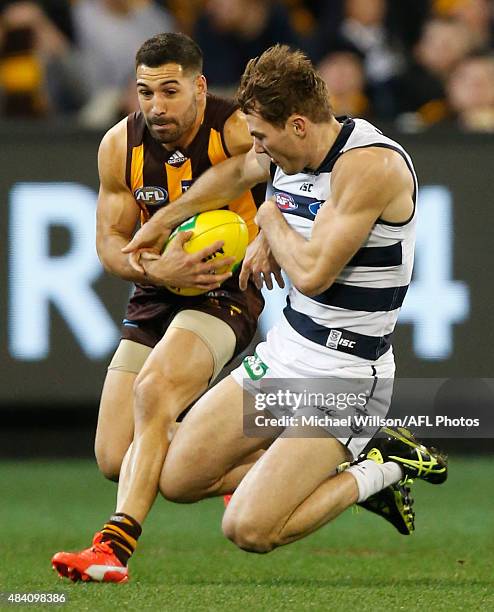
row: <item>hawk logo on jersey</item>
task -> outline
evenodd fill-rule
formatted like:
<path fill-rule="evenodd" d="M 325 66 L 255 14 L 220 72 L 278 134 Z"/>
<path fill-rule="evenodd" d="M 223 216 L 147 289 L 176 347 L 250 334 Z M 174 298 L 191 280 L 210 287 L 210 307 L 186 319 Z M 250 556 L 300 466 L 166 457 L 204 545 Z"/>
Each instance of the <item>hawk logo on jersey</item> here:
<path fill-rule="evenodd" d="M 160 187 L 154 186 L 148 186 L 139 188 L 134 191 L 134 196 L 137 202 L 141 202 L 149 206 L 157 205 L 161 204 L 167 200 L 168 194 L 166 190 Z"/>
<path fill-rule="evenodd" d="M 317 201 L 312 203 L 308 206 L 308 208 L 310 213 L 315 217 L 323 203 L 323 201 Z"/>
<path fill-rule="evenodd" d="M 283 192 L 279 192 L 275 194 L 276 203 L 279 209 L 283 211 L 294 210 L 298 208 L 298 204 L 295 201 L 292 196 Z"/>
<path fill-rule="evenodd" d="M 176 150 L 170 157 L 167 161 L 166 163 L 170 165 L 175 167 L 179 167 L 184 164 L 187 160 L 188 158 L 182 154 L 179 150 Z"/>

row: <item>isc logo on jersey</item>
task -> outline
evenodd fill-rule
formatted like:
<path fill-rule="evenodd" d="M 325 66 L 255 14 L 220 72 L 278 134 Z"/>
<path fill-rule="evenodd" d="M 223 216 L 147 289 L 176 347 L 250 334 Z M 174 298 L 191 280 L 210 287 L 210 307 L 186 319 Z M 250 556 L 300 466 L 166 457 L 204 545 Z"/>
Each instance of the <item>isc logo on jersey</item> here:
<path fill-rule="evenodd" d="M 293 210 L 298 208 L 298 204 L 294 200 L 292 196 L 286 193 L 282 192 L 277 192 L 275 196 L 277 206 L 281 210 Z"/>
<path fill-rule="evenodd" d="M 332 329 L 331 328 L 326 344 L 330 349 L 338 350 L 338 346 L 346 347 L 351 349 L 355 347 L 356 341 L 349 340 L 342 337 L 342 332 L 338 330 Z"/>
<path fill-rule="evenodd" d="M 157 205 L 162 203 L 166 201 L 168 197 L 167 191 L 160 187 L 154 186 L 146 186 L 135 190 L 134 195 L 137 202 L 141 202 L 147 205 Z"/>

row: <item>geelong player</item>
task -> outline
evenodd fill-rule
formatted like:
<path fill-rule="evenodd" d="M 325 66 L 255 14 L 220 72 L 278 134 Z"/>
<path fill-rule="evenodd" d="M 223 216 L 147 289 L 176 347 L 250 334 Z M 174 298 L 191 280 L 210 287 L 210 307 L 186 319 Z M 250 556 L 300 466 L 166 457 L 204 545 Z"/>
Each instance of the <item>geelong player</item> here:
<path fill-rule="evenodd" d="M 411 532 L 413 516 L 408 505 L 408 488 L 399 483 L 410 474 L 434 482 L 444 481 L 447 469 L 439 457 L 404 433 L 388 432 L 391 438 L 371 455 L 381 463 L 366 458 L 336 476 L 336 466 L 358 457 L 374 431 L 367 438 L 348 435 L 345 439 L 330 430 L 315 438 L 290 437 L 290 431 L 274 431 L 270 437 L 244 437 L 242 385 L 254 392 L 253 379 L 324 376 L 338 379 L 369 378 L 376 382 L 365 410 L 386 415 L 391 395 L 389 385 L 380 383 L 393 378 L 394 363 L 390 337 L 411 276 L 415 214 L 416 181 L 410 159 L 401 147 L 362 120 L 337 121 L 331 113 L 326 87 L 303 54 L 277 46 L 249 64 L 240 87 L 240 103 L 255 143 L 253 148 L 206 172 L 179 201 L 188 209 L 221 207 L 255 185 L 271 179 L 273 198 L 263 203 L 255 219 L 262 232 L 258 242 L 268 245 L 262 256 L 250 252 L 242 269 L 241 284 L 246 290 L 250 276 L 270 275 L 269 249 L 294 284 L 282 319 L 256 351 L 256 355 L 205 395 L 191 410 L 171 444 L 159 485 L 164 496 L 175 501 L 194 501 L 206 496 L 235 492 L 224 516 L 225 535 L 246 550 L 264 552 L 313 532 L 356 501 L 386 516 L 404 533 Z M 127 578 L 126 560 L 117 555 L 119 545 L 133 552 L 150 494 L 142 502 L 126 493 L 119 496 L 118 515 L 99 534 L 92 548 L 80 553 L 58 553 L 53 561 L 59 572 L 73 578 L 122 581 Z M 166 208 L 145 224 L 126 250 L 153 247 L 171 227 Z M 165 256 L 151 260 L 140 256 L 142 268 L 160 279 L 166 266 Z M 268 449 L 249 471 L 251 454 L 262 449 Z M 143 482 L 148 475 L 135 462 L 135 469 Z"/>
<path fill-rule="evenodd" d="M 396 524 L 409 518 L 404 507 L 394 505 L 403 480 L 414 476 L 438 484 L 446 480 L 447 468 L 442 456 L 416 442 L 409 432 L 388 430 L 385 442 L 376 441 L 368 453 L 343 473 L 336 473 L 337 465 L 359 458 L 369 438 L 329 429 L 316 437 L 304 437 L 290 428 L 274 431 L 270 438 L 244 436 L 244 412 L 253 411 L 244 405 L 243 388 L 254 393 L 260 380 L 328 377 L 330 389 L 335 380 L 347 383 L 369 378 L 375 382 L 366 407 L 368 414 L 385 415 L 391 398 L 389 382 L 395 371 L 391 337 L 412 273 L 416 215 L 417 181 L 411 160 L 403 148 L 363 119 L 336 119 L 332 114 L 325 85 L 303 54 L 277 45 L 249 63 L 240 84 L 238 98 L 255 142 L 251 151 L 203 175 L 183 201 L 226 202 L 245 189 L 270 179 L 273 196 L 260 207 L 255 219 L 276 260 L 293 283 L 282 317 L 254 354 L 196 403 L 173 441 L 161 477 L 161 491 L 170 500 L 186 502 L 234 491 L 223 520 L 224 534 L 242 549 L 263 553 L 312 533 L 356 502 L 372 506 L 374 500 L 388 500 L 388 509 L 396 514 Z M 153 244 L 161 224 L 158 216 L 150 226 L 142 228 L 129 247 L 133 249 Z M 239 467 L 254 450 L 268 448 L 241 481 Z M 241 272 L 241 286 L 246 287 L 247 279 L 264 271 L 247 259 Z"/>

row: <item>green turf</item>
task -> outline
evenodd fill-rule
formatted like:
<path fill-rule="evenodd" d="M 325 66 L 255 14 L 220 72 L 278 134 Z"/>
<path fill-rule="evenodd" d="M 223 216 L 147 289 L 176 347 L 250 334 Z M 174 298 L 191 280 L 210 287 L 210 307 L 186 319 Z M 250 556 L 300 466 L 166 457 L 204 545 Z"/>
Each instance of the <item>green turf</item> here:
<path fill-rule="evenodd" d="M 56 609 L 80 611 L 119 610 L 353 610 L 494 610 L 493 574 L 494 570 L 494 515 L 492 504 L 494 489 L 491 457 L 482 459 L 451 459 L 449 481 L 439 488 L 418 482 L 415 486 L 417 532 L 411 537 L 400 536 L 382 519 L 364 512 L 353 514 L 349 511 L 335 522 L 305 540 L 263 556 L 244 554 L 223 538 L 220 529 L 222 501 L 212 500 L 189 506 L 178 506 L 158 500 L 141 539 L 138 552 L 131 564 L 131 580 L 127 585 L 75 584 L 59 581 L 51 570 L 49 560 L 54 551 L 84 548 L 113 508 L 115 486 L 101 478 L 92 462 L 0 462 L 1 501 L 0 508 L 0 591 L 59 591 L 67 594 L 70 603 Z"/>

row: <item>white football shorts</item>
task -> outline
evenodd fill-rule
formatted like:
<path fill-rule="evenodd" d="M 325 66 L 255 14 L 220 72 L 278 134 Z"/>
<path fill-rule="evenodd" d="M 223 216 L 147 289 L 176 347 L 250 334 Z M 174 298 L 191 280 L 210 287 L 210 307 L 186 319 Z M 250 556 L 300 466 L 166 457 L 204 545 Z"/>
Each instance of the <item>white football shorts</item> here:
<path fill-rule="evenodd" d="M 389 350 L 376 361 L 370 361 L 326 348 L 311 342 L 299 335 L 284 318 L 268 332 L 266 341 L 258 345 L 253 356 L 246 357 L 240 366 L 231 372 L 234 379 L 249 395 L 254 396 L 256 422 L 261 424 L 260 428 L 248 429 L 246 435 L 263 437 L 262 425 L 264 421 L 259 415 L 266 413 L 272 425 L 291 428 L 291 436 L 295 424 L 299 437 L 312 437 L 329 434 L 338 439 L 349 451 L 353 458 L 357 458 L 367 444 L 381 428 L 381 420 L 386 417 L 391 403 L 395 367 L 393 351 Z"/>

